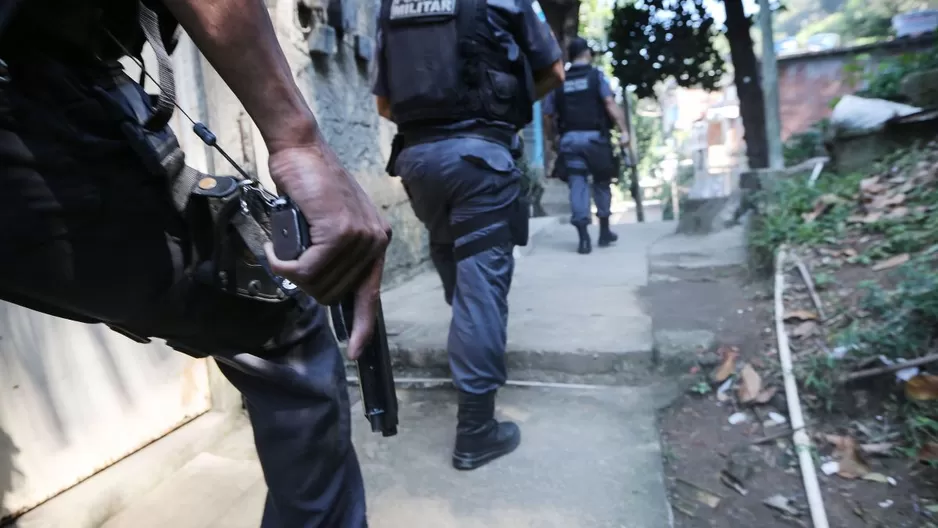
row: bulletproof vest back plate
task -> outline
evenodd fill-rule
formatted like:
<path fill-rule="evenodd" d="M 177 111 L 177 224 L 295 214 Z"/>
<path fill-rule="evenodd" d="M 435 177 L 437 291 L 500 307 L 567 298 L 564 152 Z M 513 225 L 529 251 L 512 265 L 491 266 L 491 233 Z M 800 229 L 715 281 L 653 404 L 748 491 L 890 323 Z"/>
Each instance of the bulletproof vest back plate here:
<path fill-rule="evenodd" d="M 382 6 L 383 56 L 392 113 L 399 126 L 411 124 L 439 124 L 477 118 L 507 122 L 521 126 L 530 120 L 530 106 L 534 101 L 528 102 L 528 87 L 518 76 L 519 64 L 509 62 L 506 52 L 489 35 L 486 0 L 384 0 Z"/>
<path fill-rule="evenodd" d="M 555 96 L 561 131 L 582 130 L 605 130 L 609 128 L 608 120 L 600 91 L 600 76 L 598 70 L 588 65 L 573 65 L 568 70 L 564 84 L 556 90 Z"/>
<path fill-rule="evenodd" d="M 419 109 L 464 98 L 463 81 L 461 77 L 457 15 L 473 2 L 458 2 L 454 0 L 383 0 L 383 17 L 385 21 L 384 43 L 385 65 L 392 109 L 392 113 L 399 119 L 408 117 Z"/>

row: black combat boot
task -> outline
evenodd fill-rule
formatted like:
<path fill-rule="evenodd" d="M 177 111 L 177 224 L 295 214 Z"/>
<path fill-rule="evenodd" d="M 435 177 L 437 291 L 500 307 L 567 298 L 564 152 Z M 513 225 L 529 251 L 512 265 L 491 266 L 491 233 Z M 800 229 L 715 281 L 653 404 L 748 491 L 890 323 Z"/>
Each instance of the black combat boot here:
<path fill-rule="evenodd" d="M 521 439 L 520 429 L 512 422 L 499 422 L 494 419 L 495 391 L 484 394 L 473 394 L 459 391 L 459 400 L 457 433 L 452 460 L 453 467 L 459 470 L 472 470 L 513 451 L 519 446 Z"/>
<path fill-rule="evenodd" d="M 589 254 L 592 248 L 591 246 L 591 242 L 587 227 L 586 225 L 577 225 L 576 228 L 578 232 L 579 236 L 579 243 L 577 251 L 580 254 Z"/>
<path fill-rule="evenodd" d="M 600 225 L 600 232 L 598 242 L 599 247 L 606 247 L 618 240 L 618 236 L 610 230 L 608 217 L 599 219 Z"/>

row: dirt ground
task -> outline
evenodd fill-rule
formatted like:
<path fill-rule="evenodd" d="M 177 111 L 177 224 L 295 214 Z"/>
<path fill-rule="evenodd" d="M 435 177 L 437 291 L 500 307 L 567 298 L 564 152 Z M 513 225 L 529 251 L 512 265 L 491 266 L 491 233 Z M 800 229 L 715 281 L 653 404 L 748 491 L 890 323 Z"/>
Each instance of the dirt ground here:
<path fill-rule="evenodd" d="M 685 374 L 687 391 L 660 416 L 666 470 L 676 527 L 753 527 L 812 526 L 799 467 L 787 423 L 774 424 L 770 412 L 787 419 L 787 407 L 780 381 L 774 325 L 771 281 L 755 281 L 743 267 L 682 270 L 667 281 L 653 282 L 648 291 L 657 330 L 661 328 L 694 330 L 707 329 L 716 333 L 715 347 L 697 352 L 700 365 Z M 832 447 L 821 441 L 814 456 L 830 527 L 921 527 L 938 526 L 930 509 L 938 495 L 933 471 L 907 458 L 867 457 L 870 470 L 894 480 L 881 482 L 824 475 L 820 465 L 829 459 Z M 738 365 L 748 364 L 763 377 L 763 387 L 777 387 L 779 391 L 764 404 L 739 408 L 736 396 L 719 399 L 710 375 L 721 363 L 721 354 L 738 349 Z M 838 433 L 851 417 L 834 415 L 813 415 L 805 408 L 810 435 Z M 774 496 L 791 512 L 786 514 L 763 503 Z M 748 420 L 732 425 L 729 416 L 746 410 Z M 800 389 L 802 399 L 812 397 Z M 873 403 L 865 402 L 867 412 Z"/>

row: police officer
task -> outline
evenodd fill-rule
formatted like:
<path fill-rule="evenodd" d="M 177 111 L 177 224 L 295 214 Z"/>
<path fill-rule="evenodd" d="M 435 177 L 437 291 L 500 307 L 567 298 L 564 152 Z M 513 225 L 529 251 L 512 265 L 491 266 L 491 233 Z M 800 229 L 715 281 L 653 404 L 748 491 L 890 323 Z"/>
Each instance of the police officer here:
<path fill-rule="evenodd" d="M 569 186 L 571 210 L 571 224 L 576 227 L 579 237 L 578 253 L 587 255 L 593 250 L 587 227 L 591 222 L 590 193 L 590 177 L 592 177 L 592 193 L 596 206 L 600 227 L 598 245 L 604 248 L 619 238 L 610 230 L 611 180 L 618 176 L 618 167 L 610 140 L 610 130 L 615 123 L 620 132 L 620 147 L 625 148 L 630 140 L 624 114 L 615 102 L 608 80 L 600 70 L 592 66 L 593 53 L 585 39 L 576 36 L 568 46 L 568 55 L 571 61 L 564 84 L 549 95 L 545 101 L 545 113 L 552 118 L 552 126 L 559 134 L 557 163 Z"/>
<path fill-rule="evenodd" d="M 313 298 L 327 305 L 357 291 L 357 335 L 352 338 L 349 355 L 357 357 L 372 329 L 389 226 L 322 137 L 318 124 L 295 83 L 262 0 L 146 0 L 143 4 L 122 0 L 22 0 L 12 19 L 0 22 L 0 185 L 0 299 L 50 314 L 88 323 L 104 323 L 136 338 L 157 337 L 194 356 L 214 356 L 223 374 L 244 394 L 269 492 L 262 521 L 263 528 L 324 527 L 366 527 L 363 481 L 352 445 L 344 364 L 328 325 L 326 312 Z M 280 189 L 292 198 L 312 225 L 312 247 L 293 262 L 272 261 L 272 267 L 310 293 L 281 302 L 264 302 L 227 293 L 183 271 L 192 269 L 192 224 L 173 205 L 165 176 L 143 161 L 148 155 L 132 137 L 170 135 L 168 127 L 150 131 L 136 126 L 135 113 L 153 108 L 141 87 L 122 72 L 116 60 L 127 50 L 138 54 L 145 37 L 137 18 L 140 13 L 158 14 L 163 36 L 172 34 L 176 18 L 240 100 L 257 125 L 270 152 L 270 174 Z"/>
<path fill-rule="evenodd" d="M 415 214 L 429 230 L 431 258 L 441 278 L 446 301 L 453 307 L 448 346 L 453 381 L 459 392 L 458 423 L 452 462 L 456 469 L 471 470 L 514 450 L 520 444 L 520 432 L 516 424 L 494 420 L 495 393 L 506 381 L 505 355 L 508 310 L 507 299 L 514 267 L 513 245 L 526 243 L 528 212 L 520 194 L 520 172 L 514 160 L 521 155 L 517 132 L 532 120 L 532 104 L 563 81 L 561 53 L 547 25 L 539 20 L 530 0 L 383 0 L 379 22 L 375 92 L 379 114 L 398 125 L 388 172 L 401 177 Z"/>

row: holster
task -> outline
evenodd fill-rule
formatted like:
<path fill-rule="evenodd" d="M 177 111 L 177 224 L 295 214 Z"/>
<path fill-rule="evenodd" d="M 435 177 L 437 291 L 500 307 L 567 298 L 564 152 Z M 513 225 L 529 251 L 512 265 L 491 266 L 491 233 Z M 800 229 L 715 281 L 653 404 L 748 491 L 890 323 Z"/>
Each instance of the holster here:
<path fill-rule="evenodd" d="M 262 301 L 277 302 L 285 300 L 288 296 L 270 276 L 268 271 L 258 258 L 239 228 L 239 224 L 250 221 L 244 216 L 251 214 L 243 208 L 239 179 L 231 176 L 212 176 L 204 175 L 193 188 L 187 210 L 197 254 L 205 256 L 193 266 L 193 277 L 197 280 L 232 294 Z M 195 231 L 199 231 L 197 238 Z"/>
<path fill-rule="evenodd" d="M 405 145 L 405 141 L 404 136 L 400 134 L 396 134 L 392 141 L 391 151 L 388 162 L 386 166 L 386 172 L 393 177 L 398 175 L 395 168 L 396 162 L 399 156 L 404 149 Z"/>
<path fill-rule="evenodd" d="M 519 192 L 518 197 L 510 207 L 508 221 L 512 236 L 512 242 L 517 246 L 526 246 L 529 240 L 530 202 L 527 195 L 523 192 Z M 511 154 L 514 159 L 518 160 L 522 158 L 524 154 L 524 144 L 523 137 L 519 134 L 515 134 L 510 149 Z"/>
<path fill-rule="evenodd" d="M 568 180 L 568 171 L 566 166 L 564 157 L 562 152 L 557 152 L 556 156 L 550 177 L 557 179 L 567 184 Z"/>
<path fill-rule="evenodd" d="M 613 183 L 619 180 L 620 162 L 610 142 L 611 138 L 608 134 L 604 134 L 600 142 L 591 144 L 590 153 L 587 157 L 587 162 L 589 166 L 594 182 L 601 183 Z"/>
<path fill-rule="evenodd" d="M 167 125 L 155 131 L 145 127 L 151 114 L 148 97 L 143 90 L 121 72 L 110 89 L 99 88 L 95 91 L 104 105 L 121 124 L 121 130 L 150 173 L 165 180 L 175 208 L 186 219 L 191 245 L 186 273 L 195 280 L 235 295 L 268 302 L 282 302 L 295 293 L 294 289 L 285 289 L 282 282 L 270 273 L 263 247 L 269 239 L 269 219 L 257 213 L 264 210 L 263 204 L 253 203 L 241 188 L 242 180 L 231 176 L 209 176 L 185 165 L 185 157 L 176 137 Z"/>

